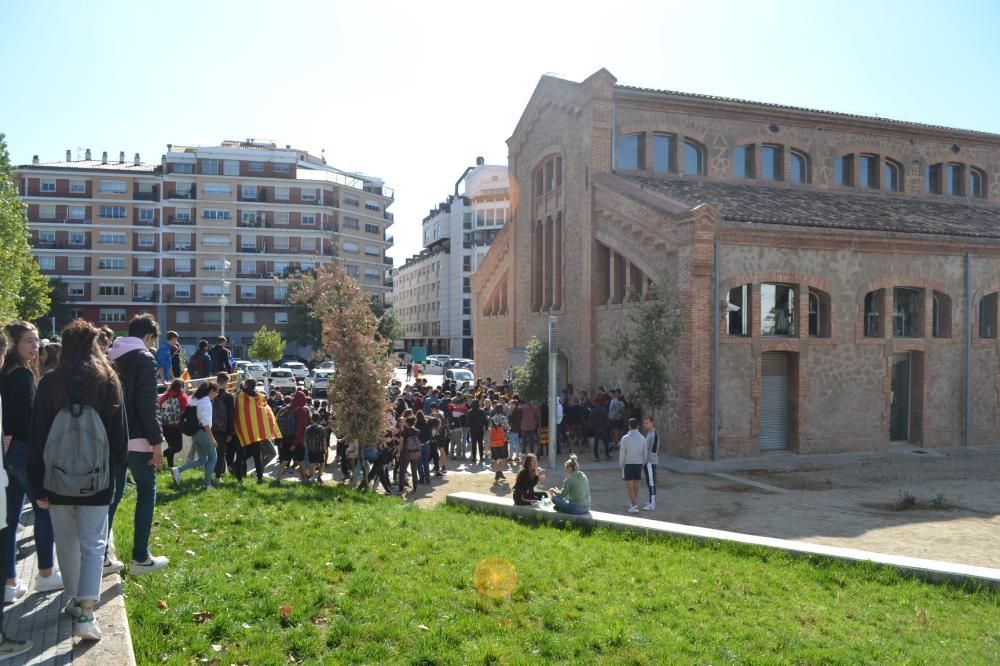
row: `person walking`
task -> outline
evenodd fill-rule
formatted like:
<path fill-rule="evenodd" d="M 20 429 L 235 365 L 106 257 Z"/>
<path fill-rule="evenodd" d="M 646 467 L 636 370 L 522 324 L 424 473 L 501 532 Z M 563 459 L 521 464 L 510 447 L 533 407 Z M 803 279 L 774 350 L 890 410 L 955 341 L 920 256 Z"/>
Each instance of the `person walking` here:
<path fill-rule="evenodd" d="M 538 446 L 538 428 L 540 416 L 537 407 L 533 402 L 525 401 L 520 407 L 519 442 L 522 454 L 535 453 Z"/>
<path fill-rule="evenodd" d="M 206 381 L 199 385 L 194 395 L 190 400 L 185 416 L 187 420 L 189 410 L 195 410 L 198 428 L 192 435 L 193 443 L 197 457 L 188 461 L 180 467 L 174 467 L 170 469 L 175 487 L 180 489 L 180 482 L 181 474 L 186 470 L 200 467 L 204 469 L 203 491 L 212 488 L 212 478 L 217 457 L 217 444 L 212 433 L 213 415 L 213 401 L 219 391 L 217 385 L 211 381 Z"/>
<path fill-rule="evenodd" d="M 161 342 L 156 352 L 156 373 L 159 384 L 169 385 L 173 379 L 178 377 L 173 371 L 174 368 L 173 363 L 174 349 L 178 342 L 178 334 L 172 330 L 167 332 L 165 341 Z"/>
<path fill-rule="evenodd" d="M 162 467 L 164 438 L 158 414 L 156 361 L 149 349 L 155 348 L 159 332 L 159 326 L 150 314 L 135 316 L 129 324 L 128 337 L 117 338 L 108 353 L 121 383 L 128 436 L 126 466 L 135 484 L 136 494 L 132 556 L 129 570 L 132 575 L 142 575 L 162 569 L 170 562 L 165 556 L 152 556 L 148 549 L 156 499 L 156 471 Z M 125 487 L 125 467 L 116 468 L 115 493 L 108 514 L 108 530 L 110 543 L 115 515 Z M 122 562 L 110 557 L 110 548 L 104 558 L 104 574 L 122 569 Z"/>
<path fill-rule="evenodd" d="M 159 417 L 166 446 L 164 455 L 168 468 L 174 466 L 174 456 L 183 449 L 183 436 L 180 428 L 182 416 L 188 405 L 188 397 L 184 389 L 184 382 L 180 379 L 173 379 L 167 391 L 160 395 L 158 399 Z"/>
<path fill-rule="evenodd" d="M 280 439 L 280 433 L 275 416 L 269 404 L 266 396 L 256 391 L 257 381 L 251 377 L 243 382 L 243 390 L 235 397 L 235 434 L 241 446 L 237 468 L 237 479 L 241 484 L 247 473 L 247 460 L 250 456 L 254 459 L 258 484 L 263 483 L 263 474 L 264 468 L 262 446 L 266 445 L 270 446 L 270 440 Z"/>
<path fill-rule="evenodd" d="M 629 500 L 628 513 L 635 513 L 639 511 L 637 504 L 638 483 L 642 476 L 642 469 L 646 460 L 646 440 L 638 430 L 638 419 L 630 418 L 628 422 L 628 431 L 621 439 L 619 445 L 619 465 L 622 471 L 622 477 L 625 482 Z"/>
<path fill-rule="evenodd" d="M 7 550 L 5 602 L 9 603 L 27 593 L 27 586 L 18 580 L 16 562 L 16 533 L 20 523 L 25 497 L 31 501 L 35 517 L 34 534 L 38 572 L 34 585 L 38 592 L 50 592 L 63 588 L 62 576 L 54 567 L 54 537 L 49 512 L 37 504 L 28 481 L 28 468 L 29 434 L 38 376 L 38 354 L 40 342 L 37 328 L 28 322 L 16 321 L 7 325 L 6 332 L 11 344 L 7 350 L 0 373 L 0 396 L 5 406 L 3 421 L 5 456 L 5 467 L 9 481 L 6 492 L 6 539 L 1 546 Z"/>
<path fill-rule="evenodd" d="M 213 436 L 218 446 L 217 451 L 217 459 L 214 471 L 215 480 L 220 482 L 228 464 L 231 470 L 238 456 L 237 448 L 238 444 L 235 440 L 235 404 L 234 397 L 226 390 L 229 380 L 229 374 L 225 372 L 218 372 L 216 379 L 219 389 L 213 401 Z"/>
<path fill-rule="evenodd" d="M 281 418 L 285 418 L 285 414 L 291 421 L 292 426 L 290 434 L 282 431 L 282 439 L 279 448 L 279 464 L 275 478 L 275 483 L 281 483 L 285 469 L 293 462 L 300 464 L 300 479 L 304 482 L 307 478 L 304 471 L 305 449 L 305 431 L 310 422 L 310 416 L 308 410 L 305 406 L 308 402 L 306 394 L 299 388 L 292 397 L 291 402 L 283 411 Z"/>
<path fill-rule="evenodd" d="M 97 641 L 103 636 L 93 613 L 101 594 L 102 567 L 107 542 L 109 507 L 116 492 L 116 479 L 111 469 L 125 466 L 128 449 L 128 433 L 121 386 L 114 368 L 97 346 L 98 329 L 83 320 L 75 320 L 62 333 L 63 352 L 59 365 L 40 382 L 32 416 L 28 468 L 29 483 L 38 505 L 50 513 L 54 529 L 56 550 L 64 576 L 65 588 L 70 600 L 63 610 L 76 619 L 74 635 L 84 640 Z M 76 457 L 77 448 L 69 454 L 63 453 L 68 440 L 85 453 L 108 456 L 98 464 L 106 473 L 91 473 L 84 479 L 67 471 L 73 469 L 69 455 Z M 74 438 L 71 430 L 57 430 L 68 419 L 87 419 L 88 415 L 98 415 L 102 433 L 87 432 Z M 53 441 L 47 441 L 54 425 L 57 429 Z M 155 368 L 149 367 L 150 379 L 155 380 Z M 104 441 L 83 440 L 87 435 Z M 80 487 L 81 483 L 90 483 L 89 487 Z"/>
<path fill-rule="evenodd" d="M 643 469 L 649 494 L 649 502 L 643 506 L 643 510 L 650 511 L 656 509 L 656 470 L 658 462 L 659 438 L 653 417 L 651 415 L 644 417 L 644 428 L 646 432 L 646 454 L 645 463 Z"/>
<path fill-rule="evenodd" d="M 488 427 L 488 416 L 481 407 L 478 399 L 474 399 L 471 403 L 470 408 L 467 414 L 467 421 L 469 429 L 471 444 L 471 457 L 470 464 L 483 463 L 485 454 L 484 449 L 484 440 L 486 428 Z"/>

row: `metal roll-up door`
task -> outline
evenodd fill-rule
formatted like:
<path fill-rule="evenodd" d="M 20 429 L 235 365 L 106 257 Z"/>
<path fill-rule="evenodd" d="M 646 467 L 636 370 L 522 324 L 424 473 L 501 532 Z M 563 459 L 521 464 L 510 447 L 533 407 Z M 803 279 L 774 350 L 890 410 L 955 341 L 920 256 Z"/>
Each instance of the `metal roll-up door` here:
<path fill-rule="evenodd" d="M 789 401 L 789 370 L 788 355 L 783 352 L 769 352 L 762 355 L 761 409 L 760 420 L 760 450 L 787 449 L 790 416 Z"/>

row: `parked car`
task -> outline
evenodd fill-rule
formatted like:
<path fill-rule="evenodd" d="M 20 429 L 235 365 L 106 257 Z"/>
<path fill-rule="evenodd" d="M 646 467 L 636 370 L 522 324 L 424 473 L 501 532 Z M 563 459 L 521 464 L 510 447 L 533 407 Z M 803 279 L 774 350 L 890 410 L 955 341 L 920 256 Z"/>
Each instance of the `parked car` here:
<path fill-rule="evenodd" d="M 432 359 L 439 360 L 443 364 L 452 358 L 450 354 L 433 354 L 431 355 L 427 355 L 426 358 L 428 361 Z"/>
<path fill-rule="evenodd" d="M 445 367 L 445 362 L 436 357 L 427 357 L 427 360 L 422 364 L 420 364 L 420 371 L 422 374 L 435 375 L 440 375 L 444 373 Z"/>
<path fill-rule="evenodd" d="M 255 363 L 249 363 L 243 367 L 243 378 L 252 378 L 258 381 L 262 381 L 266 379 L 267 375 L 267 370 L 263 364 Z"/>
<path fill-rule="evenodd" d="M 298 382 L 290 369 L 284 368 L 274 368 L 268 374 L 268 378 L 271 390 L 278 390 L 284 393 L 294 392 L 298 386 Z"/>
<path fill-rule="evenodd" d="M 472 359 L 462 358 L 450 358 L 446 363 L 446 367 L 467 368 L 475 364 Z"/>
<path fill-rule="evenodd" d="M 449 368 L 444 371 L 444 381 L 454 381 L 458 389 L 463 390 L 475 386 L 475 379 L 473 373 L 469 370 L 462 368 Z"/>
<path fill-rule="evenodd" d="M 280 367 L 289 370 L 297 380 L 305 380 L 309 373 L 309 371 L 306 365 L 297 361 L 287 361 L 282 363 Z"/>
<path fill-rule="evenodd" d="M 329 380 L 334 371 L 329 368 L 324 369 L 318 368 L 311 371 L 305 380 L 304 385 L 306 391 L 310 392 L 311 397 L 315 398 L 327 396 L 327 392 Z"/>
<path fill-rule="evenodd" d="M 319 369 L 335 371 L 335 362 L 331 360 L 327 360 L 320 363 L 315 369 Z"/>

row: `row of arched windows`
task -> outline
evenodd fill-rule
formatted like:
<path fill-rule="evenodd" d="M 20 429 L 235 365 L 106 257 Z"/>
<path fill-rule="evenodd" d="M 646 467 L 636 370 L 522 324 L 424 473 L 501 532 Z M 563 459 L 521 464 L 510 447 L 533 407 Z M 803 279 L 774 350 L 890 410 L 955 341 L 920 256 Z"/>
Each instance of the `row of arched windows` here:
<path fill-rule="evenodd" d="M 616 169 L 647 171 L 669 174 L 706 175 L 705 148 L 692 138 L 670 133 L 653 133 L 649 142 L 645 132 L 622 135 L 616 142 Z M 813 167 L 810 155 L 805 150 L 773 143 L 739 145 L 731 151 L 732 177 L 768 181 L 784 181 L 800 184 L 811 184 Z M 871 153 L 848 153 L 836 157 L 833 166 L 834 186 L 900 192 L 905 190 L 904 166 L 902 160 Z M 986 198 L 986 172 L 982 169 L 965 163 L 950 162 L 928 165 L 922 178 L 925 193 Z M 651 150 L 652 156 L 647 156 L 647 150 Z"/>

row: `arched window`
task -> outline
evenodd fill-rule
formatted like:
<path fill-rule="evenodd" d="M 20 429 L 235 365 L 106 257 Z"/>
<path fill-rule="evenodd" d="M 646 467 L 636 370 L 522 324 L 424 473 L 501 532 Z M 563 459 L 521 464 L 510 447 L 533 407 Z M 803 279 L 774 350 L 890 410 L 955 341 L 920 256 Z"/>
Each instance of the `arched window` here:
<path fill-rule="evenodd" d="M 860 188 L 877 189 L 879 186 L 879 172 L 878 167 L 879 159 L 878 155 L 868 154 L 859 154 L 859 167 L 858 171 L 859 183 Z"/>
<path fill-rule="evenodd" d="M 760 172 L 758 177 L 763 180 L 776 181 L 783 180 L 783 150 L 781 146 L 766 144 L 760 147 Z"/>
<path fill-rule="evenodd" d="M 692 139 L 686 139 L 684 145 L 684 171 L 685 175 L 705 175 L 705 150 L 703 146 Z"/>
<path fill-rule="evenodd" d="M 808 295 L 809 302 L 808 303 L 808 336 L 813 337 L 829 338 L 831 334 L 831 312 L 830 299 L 829 295 L 822 291 L 815 289 L 810 289 Z"/>
<path fill-rule="evenodd" d="M 979 309 L 979 337 L 986 339 L 993 339 L 997 338 L 997 326 L 998 296 L 998 292 L 994 292 L 985 296 L 980 300 Z"/>
<path fill-rule="evenodd" d="M 677 140 L 675 135 L 671 134 L 655 133 L 653 137 L 652 154 L 653 152 L 653 171 L 659 173 L 677 173 Z"/>
<path fill-rule="evenodd" d="M 645 168 L 644 151 L 644 134 L 632 134 L 620 137 L 617 144 L 616 164 L 618 169 L 627 170 L 640 170 Z"/>
<path fill-rule="evenodd" d="M 734 336 L 750 336 L 751 310 L 751 284 L 745 284 L 730 289 L 726 307 L 728 323 L 728 334 Z"/>
<path fill-rule="evenodd" d="M 803 152 L 794 149 L 790 151 L 790 166 L 789 181 L 795 183 L 806 184 L 811 182 L 811 172 L 809 156 Z"/>
<path fill-rule="evenodd" d="M 895 287 L 893 294 L 893 336 L 898 337 L 922 337 L 922 324 L 921 320 L 922 304 L 922 290 L 908 287 Z"/>
<path fill-rule="evenodd" d="M 848 154 L 837 157 L 835 163 L 835 185 L 839 187 L 849 187 L 854 185 L 854 154 Z"/>
<path fill-rule="evenodd" d="M 900 163 L 890 159 L 886 159 L 884 163 L 883 174 L 883 181 L 882 186 L 884 190 L 892 192 L 898 192 L 902 191 L 902 185 L 903 167 Z"/>
<path fill-rule="evenodd" d="M 733 156 L 733 175 L 738 178 L 746 178 L 750 179 L 755 178 L 755 158 L 754 144 L 737 147 L 734 151 Z"/>
<path fill-rule="evenodd" d="M 950 163 L 947 165 L 946 194 L 954 196 L 964 196 L 965 192 L 964 181 L 964 165 L 960 163 Z"/>
<path fill-rule="evenodd" d="M 986 176 L 984 171 L 974 167 L 970 167 L 969 172 L 969 196 L 976 198 L 985 198 L 986 186 Z"/>
<path fill-rule="evenodd" d="M 864 309 L 863 320 L 864 336 L 870 338 L 879 338 L 884 337 L 884 332 L 882 320 L 882 316 L 884 296 L 884 290 L 880 289 L 866 294 L 864 301 Z"/>

